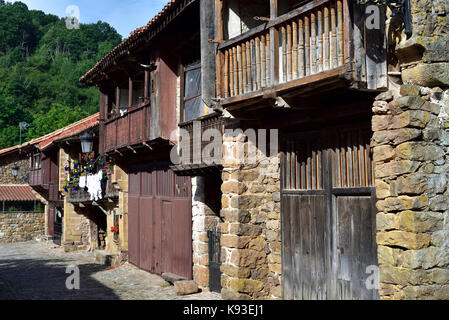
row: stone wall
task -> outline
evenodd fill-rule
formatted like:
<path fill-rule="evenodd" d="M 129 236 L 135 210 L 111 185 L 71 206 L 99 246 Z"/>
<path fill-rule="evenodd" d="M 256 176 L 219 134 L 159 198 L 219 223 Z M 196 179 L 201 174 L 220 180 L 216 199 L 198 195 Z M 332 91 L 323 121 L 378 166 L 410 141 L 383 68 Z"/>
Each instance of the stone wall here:
<path fill-rule="evenodd" d="M 411 0 L 411 7 L 413 22 L 413 36 L 407 40 L 403 35 L 401 40 L 396 47 L 396 54 L 400 62 L 402 69 L 402 80 L 405 82 L 412 82 L 417 85 L 430 87 L 441 86 L 449 86 L 449 50 L 447 50 L 447 44 L 449 40 L 449 2 L 446 0 Z"/>
<path fill-rule="evenodd" d="M 380 270 L 380 294 L 382 299 L 449 299 L 449 128 L 447 92 L 439 88 L 424 88 L 407 84 L 402 85 L 399 92 L 388 92 L 380 95 L 374 104 L 372 126 L 374 132 L 372 142 L 375 163 L 376 189 L 378 198 L 377 233 L 378 254 Z"/>
<path fill-rule="evenodd" d="M 262 153 L 258 150 L 258 161 L 253 164 L 247 164 L 240 162 L 237 156 L 239 148 L 243 148 L 246 154 L 251 143 L 244 139 L 241 135 L 236 137 L 224 134 L 224 149 L 228 150 L 223 159 L 222 209 L 221 214 L 225 222 L 221 223 L 222 240 L 222 295 L 224 299 L 281 299 L 281 276 L 282 272 L 281 261 L 280 195 L 280 177 L 279 156 L 271 157 Z"/>
<path fill-rule="evenodd" d="M 30 164 L 28 159 L 19 158 L 14 156 L 14 157 L 1 160 L 0 163 L 0 184 L 27 184 L 29 181 Z M 12 174 L 12 167 L 16 164 L 19 168 L 19 172 L 16 180 Z"/>
<path fill-rule="evenodd" d="M 91 228 L 89 219 L 82 213 L 77 211 L 76 207 L 67 201 L 65 197 L 64 204 L 63 231 L 63 239 L 62 243 L 66 251 L 70 251 L 84 249 L 89 248 L 91 240 Z"/>
<path fill-rule="evenodd" d="M 13 213 L 0 213 L 0 243 L 4 243 L 23 242 L 33 240 L 45 233 L 45 217 L 43 213 L 22 212 L 17 212 Z"/>
<path fill-rule="evenodd" d="M 220 221 L 218 216 L 219 212 L 210 202 L 216 199 L 215 204 L 219 203 L 220 201 L 216 194 L 208 194 L 214 186 L 209 185 L 214 181 L 209 181 L 207 177 L 201 177 L 200 176 L 192 178 L 192 232 L 193 264 L 193 280 L 197 283 L 199 287 L 206 291 L 209 286 L 209 263 L 208 240 L 207 230 L 217 230 Z"/>

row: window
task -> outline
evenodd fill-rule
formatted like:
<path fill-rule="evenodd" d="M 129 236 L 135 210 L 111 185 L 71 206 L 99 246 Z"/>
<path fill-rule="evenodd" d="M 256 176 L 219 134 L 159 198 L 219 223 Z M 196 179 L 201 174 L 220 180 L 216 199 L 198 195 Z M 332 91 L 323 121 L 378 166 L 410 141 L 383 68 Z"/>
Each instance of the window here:
<path fill-rule="evenodd" d="M 133 91 L 132 102 L 132 106 L 138 106 L 142 103 L 144 102 L 144 94 L 145 86 L 143 74 L 138 80 L 134 80 L 133 83 Z"/>
<path fill-rule="evenodd" d="M 121 110 L 124 109 L 128 109 L 129 105 L 129 89 L 120 88 L 120 96 L 119 107 Z"/>
<path fill-rule="evenodd" d="M 116 112 L 116 96 L 114 93 L 110 93 L 108 96 L 107 114 L 107 117 L 108 119 L 114 116 Z"/>
<path fill-rule="evenodd" d="M 204 111 L 201 94 L 202 89 L 201 84 L 201 64 L 199 61 L 188 65 L 184 67 L 184 86 L 183 109 L 184 112 L 183 117 L 183 121 L 189 121 L 199 117 L 203 115 Z"/>
<path fill-rule="evenodd" d="M 225 4 L 225 11 L 223 16 L 225 29 L 224 31 L 226 39 L 231 39 L 244 33 L 266 22 L 258 20 L 253 19 L 257 16 L 262 17 L 270 17 L 270 4 L 269 0 L 262 1 L 260 0 L 228 0 Z"/>
<path fill-rule="evenodd" d="M 36 170 L 41 169 L 41 154 L 39 153 L 37 154 L 32 155 L 31 160 L 31 170 Z"/>

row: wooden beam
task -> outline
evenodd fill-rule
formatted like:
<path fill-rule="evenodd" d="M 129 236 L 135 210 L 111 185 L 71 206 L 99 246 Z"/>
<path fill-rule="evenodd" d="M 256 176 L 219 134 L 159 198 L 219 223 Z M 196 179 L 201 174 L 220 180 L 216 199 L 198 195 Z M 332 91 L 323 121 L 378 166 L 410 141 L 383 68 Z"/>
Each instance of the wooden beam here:
<path fill-rule="evenodd" d="M 279 36 L 278 29 L 274 25 L 269 28 L 270 48 L 269 47 L 270 52 L 271 62 L 270 71 L 269 69 L 270 74 L 271 84 L 275 85 L 279 83 Z M 278 0 L 270 0 L 270 18 L 272 21 L 276 19 L 278 15 Z"/>
<path fill-rule="evenodd" d="M 132 106 L 133 100 L 133 80 L 130 75 L 130 77 L 128 79 L 128 91 L 129 89 L 128 96 L 128 107 L 130 108 Z"/>
<path fill-rule="evenodd" d="M 221 41 L 219 32 L 216 32 L 216 20 L 215 5 L 214 1 L 208 0 L 210 1 L 199 1 L 200 9 L 200 34 L 201 66 L 202 78 L 201 76 L 202 86 L 202 98 L 207 107 L 212 107 L 213 103 L 212 99 L 216 97 L 216 81 L 221 77 L 217 76 L 217 63 L 221 63 L 217 61 L 216 48 L 217 44 L 209 42 L 210 39 L 214 39 L 217 35 L 217 40 Z M 202 114 L 206 112 L 205 109 Z"/>

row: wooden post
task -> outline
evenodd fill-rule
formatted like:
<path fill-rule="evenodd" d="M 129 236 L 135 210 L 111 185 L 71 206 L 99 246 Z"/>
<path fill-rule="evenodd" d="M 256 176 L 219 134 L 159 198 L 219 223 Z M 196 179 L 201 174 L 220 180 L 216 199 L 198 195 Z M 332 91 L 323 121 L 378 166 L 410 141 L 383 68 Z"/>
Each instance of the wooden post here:
<path fill-rule="evenodd" d="M 299 77 L 303 77 L 305 76 L 305 72 L 304 47 L 304 30 L 303 19 L 299 18 L 298 22 L 299 28 L 299 43 L 298 47 L 299 55 Z"/>
<path fill-rule="evenodd" d="M 130 75 L 129 80 L 129 86 L 128 90 L 129 88 L 128 101 L 128 107 L 132 107 L 133 99 L 133 81 Z"/>
<path fill-rule="evenodd" d="M 311 73 L 314 74 L 317 72 L 316 69 L 316 61 L 317 63 L 316 54 L 316 17 L 315 13 L 312 12 L 311 15 Z"/>
<path fill-rule="evenodd" d="M 252 78 L 251 69 L 252 71 L 251 62 L 252 64 L 251 55 L 251 49 L 250 42 L 248 41 L 246 41 L 245 46 L 246 53 L 246 57 L 247 61 L 246 60 L 247 76 L 247 83 L 248 91 L 252 91 L 253 89 L 252 82 Z"/>
<path fill-rule="evenodd" d="M 305 27 L 305 56 L 306 76 L 310 75 L 311 65 L 310 45 L 310 20 L 308 16 L 306 15 L 304 19 Z"/>
<path fill-rule="evenodd" d="M 318 42 L 317 47 L 317 54 L 318 66 L 317 71 L 319 72 L 323 71 L 323 20 L 322 11 L 320 8 L 318 11 L 318 19 L 317 24 L 318 28 L 317 33 Z"/>
<path fill-rule="evenodd" d="M 293 44 L 292 42 L 293 47 L 292 64 L 293 73 L 292 74 L 293 78 L 296 79 L 298 78 L 298 37 L 297 22 L 295 21 L 293 21 L 293 26 L 292 24 L 293 30 L 293 35 L 292 33 L 293 40 Z"/>
<path fill-rule="evenodd" d="M 292 80 L 292 28 L 291 23 L 288 23 L 287 26 L 287 71 L 288 73 L 287 77 L 288 81 Z"/>
<path fill-rule="evenodd" d="M 335 7 L 333 4 L 331 7 L 331 26 L 332 30 L 331 35 L 331 57 L 332 55 L 331 69 L 337 67 L 338 63 L 337 48 L 337 30 L 336 32 L 337 25 L 336 18 Z"/>
<path fill-rule="evenodd" d="M 324 60 L 324 70 L 329 70 L 330 66 L 330 41 L 329 14 L 329 9 L 326 5 L 326 7 L 324 7 L 324 42 L 323 46 Z"/>
<path fill-rule="evenodd" d="M 262 88 L 266 87 L 265 80 L 266 80 L 265 76 L 266 70 L 266 66 L 265 47 L 265 36 L 263 35 L 261 35 L 260 47 L 261 63 L 261 86 Z"/>
<path fill-rule="evenodd" d="M 145 104 L 148 100 L 149 96 L 149 87 L 150 71 L 147 69 L 145 69 L 144 89 L 144 96 Z"/>
<path fill-rule="evenodd" d="M 261 74 L 260 47 L 260 38 L 258 35 L 255 40 L 256 61 L 256 87 L 258 91 L 261 87 Z"/>
<path fill-rule="evenodd" d="M 243 93 L 249 92 L 248 91 L 247 76 L 247 58 L 246 54 L 247 50 L 246 47 L 246 42 L 243 42 L 241 46 L 242 60 L 242 76 L 243 84 L 242 82 L 243 88 Z"/>
<path fill-rule="evenodd" d="M 229 75 L 228 77 L 229 71 L 229 51 L 227 50 L 225 50 L 224 59 L 224 97 L 227 98 L 228 98 L 229 90 L 228 92 L 229 86 Z M 217 89 L 219 88 L 218 85 L 218 81 L 217 84 Z"/>
<path fill-rule="evenodd" d="M 238 93 L 239 95 L 243 93 L 243 75 L 242 56 L 242 48 L 240 44 L 238 45 L 237 46 L 237 51 L 238 75 Z"/>
<path fill-rule="evenodd" d="M 283 81 L 286 82 L 287 82 L 288 78 L 287 77 L 288 70 L 287 69 L 287 44 L 286 29 L 284 25 L 281 26 L 282 42 L 282 50 L 283 54 L 282 59 Z"/>
<path fill-rule="evenodd" d="M 342 2 L 343 1 L 339 0 L 337 1 L 338 25 L 338 44 L 339 42 L 338 51 L 338 64 L 343 66 L 344 62 L 344 41 L 343 36 L 344 38 L 343 29 L 343 9 Z"/>
<path fill-rule="evenodd" d="M 234 91 L 234 95 L 238 95 L 238 72 L 237 53 L 237 49 L 235 46 L 232 48 L 233 62 L 233 71 Z"/>
<path fill-rule="evenodd" d="M 215 30 L 216 19 L 215 6 L 215 2 L 210 0 L 208 1 L 199 1 L 200 11 L 200 35 L 201 57 L 201 86 L 202 101 L 200 114 L 202 115 L 209 111 L 207 108 L 212 108 L 213 104 L 213 98 L 215 98 L 217 94 L 216 90 L 217 86 L 220 87 L 220 96 L 221 94 L 221 77 L 217 76 L 217 62 L 219 66 L 222 63 L 216 59 L 220 57 L 216 52 L 216 43 L 209 42 L 209 40 L 213 40 L 217 35 L 220 36 Z M 220 70 L 218 74 L 221 74 Z"/>
<path fill-rule="evenodd" d="M 271 84 L 270 74 L 271 72 L 271 68 L 270 43 L 270 33 L 267 33 L 266 36 L 266 84 L 268 88 Z"/>
<path fill-rule="evenodd" d="M 270 31 L 270 50 L 271 64 L 270 77 L 272 85 L 275 85 L 279 83 L 279 34 L 277 28 L 271 26 Z M 278 0 L 270 0 L 270 19 L 275 19 L 278 15 Z"/>
<path fill-rule="evenodd" d="M 221 97 L 224 94 L 225 97 L 227 97 L 227 91 L 226 87 L 227 85 L 226 80 L 223 79 L 225 75 L 223 75 L 226 71 L 223 70 L 226 57 L 222 50 L 218 50 L 216 58 L 216 93 L 217 97 Z M 215 39 L 221 42 L 224 40 L 223 19 L 223 0 L 215 0 L 215 18 L 216 16 L 215 25 Z M 225 88 L 222 87 L 225 86 Z"/>
<path fill-rule="evenodd" d="M 116 86 L 116 113 L 117 115 L 120 114 L 120 90 L 119 86 Z"/>
<path fill-rule="evenodd" d="M 250 42 L 251 62 L 251 72 L 252 82 L 251 80 L 252 85 L 252 89 L 253 91 L 257 90 L 257 78 L 256 61 L 256 57 L 255 40 L 253 39 L 252 38 Z"/>
<path fill-rule="evenodd" d="M 229 75 L 229 79 L 230 95 L 231 97 L 235 95 L 234 90 L 234 60 L 232 48 L 228 50 L 229 60 L 229 68 L 230 70 Z"/>

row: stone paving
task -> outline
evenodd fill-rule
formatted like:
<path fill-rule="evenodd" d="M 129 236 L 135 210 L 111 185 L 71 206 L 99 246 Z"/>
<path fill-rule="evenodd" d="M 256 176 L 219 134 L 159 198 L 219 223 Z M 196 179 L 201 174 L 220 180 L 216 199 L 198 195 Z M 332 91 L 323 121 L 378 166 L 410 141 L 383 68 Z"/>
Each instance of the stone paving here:
<path fill-rule="evenodd" d="M 140 300 L 221 300 L 220 294 L 210 292 L 206 292 L 180 297 L 175 295 L 173 286 L 171 286 L 160 277 L 141 270 L 127 263 L 119 268 L 109 270 L 106 266 L 96 263 L 93 253 L 87 252 L 77 252 L 65 253 L 62 248 L 49 244 L 32 241 L 28 242 L 11 244 L 0 244 L 0 300 Z M 80 272 L 80 290 L 68 290 L 66 286 L 66 279 L 72 275 L 66 272 L 68 266 L 78 265 Z"/>

